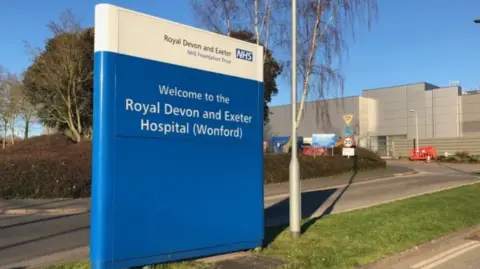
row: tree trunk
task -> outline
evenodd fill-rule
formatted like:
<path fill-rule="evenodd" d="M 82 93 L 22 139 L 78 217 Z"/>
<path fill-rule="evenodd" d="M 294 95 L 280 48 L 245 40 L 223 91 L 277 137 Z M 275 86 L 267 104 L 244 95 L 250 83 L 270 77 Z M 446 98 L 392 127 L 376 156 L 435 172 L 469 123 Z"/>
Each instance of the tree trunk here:
<path fill-rule="evenodd" d="M 81 134 L 78 130 L 71 128 L 70 131 L 71 136 L 70 134 L 70 136 L 72 140 L 76 143 L 82 142 L 81 141 L 82 139 Z"/>
<path fill-rule="evenodd" d="M 5 126 L 4 124 L 4 134 L 3 138 L 2 149 L 5 149 L 6 147 L 7 136 L 8 124 L 7 122 L 4 122 Z"/>
<path fill-rule="evenodd" d="M 24 140 L 27 140 L 29 136 L 29 125 L 30 121 L 29 120 L 25 120 L 25 124 L 24 135 Z"/>
<path fill-rule="evenodd" d="M 74 134 L 75 138 L 75 142 L 77 143 L 81 142 L 82 139 L 80 134 L 79 134 L 76 130 Z"/>
<path fill-rule="evenodd" d="M 14 121 L 11 121 L 10 127 L 11 135 L 11 145 L 14 145 L 15 143 L 15 128 Z"/>

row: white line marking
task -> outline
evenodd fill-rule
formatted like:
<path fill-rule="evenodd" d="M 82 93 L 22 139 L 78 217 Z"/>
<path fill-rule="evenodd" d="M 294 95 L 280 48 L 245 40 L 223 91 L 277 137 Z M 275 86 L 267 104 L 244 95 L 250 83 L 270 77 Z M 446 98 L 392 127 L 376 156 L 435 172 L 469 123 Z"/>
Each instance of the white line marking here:
<path fill-rule="evenodd" d="M 431 269 L 438 266 L 439 265 L 455 258 L 461 255 L 478 247 L 480 247 L 480 242 L 477 241 L 472 243 L 467 243 L 463 245 L 462 244 L 463 248 L 457 248 L 454 252 L 448 251 L 450 253 L 439 257 L 422 267 L 412 267 L 412 269 Z"/>
<path fill-rule="evenodd" d="M 472 241 L 465 243 L 456 247 L 452 248 L 448 250 L 438 254 L 428 259 L 422 261 L 410 267 L 412 269 L 418 269 L 431 263 L 446 256 L 458 251 L 462 249 L 470 246 L 476 244 L 480 243 L 480 242 Z"/>

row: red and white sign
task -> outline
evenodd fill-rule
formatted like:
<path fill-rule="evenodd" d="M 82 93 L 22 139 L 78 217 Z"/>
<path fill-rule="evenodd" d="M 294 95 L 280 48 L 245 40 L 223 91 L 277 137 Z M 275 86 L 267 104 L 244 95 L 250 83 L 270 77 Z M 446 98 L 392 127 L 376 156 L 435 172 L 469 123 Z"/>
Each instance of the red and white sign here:
<path fill-rule="evenodd" d="M 345 137 L 343 141 L 343 143 L 344 147 L 349 148 L 353 147 L 354 145 L 354 139 L 351 137 Z"/>

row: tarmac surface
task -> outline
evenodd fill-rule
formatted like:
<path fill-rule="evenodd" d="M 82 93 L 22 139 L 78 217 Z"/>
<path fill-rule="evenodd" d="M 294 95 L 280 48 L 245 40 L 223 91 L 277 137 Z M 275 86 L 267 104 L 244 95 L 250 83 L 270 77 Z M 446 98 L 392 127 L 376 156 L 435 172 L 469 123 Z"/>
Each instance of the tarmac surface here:
<path fill-rule="evenodd" d="M 381 179 L 379 175 L 370 175 L 376 180 L 369 180 L 365 173 L 344 175 L 342 179 L 334 178 L 326 184 L 327 179 L 306 181 L 306 185 L 310 187 L 302 193 L 303 218 L 315 217 L 324 214 L 333 214 L 365 207 L 458 186 L 480 182 L 480 165 L 463 165 L 449 166 L 434 164 L 420 164 L 398 161 L 390 162 L 392 167 L 404 167 L 395 172 L 402 171 L 408 173 L 412 171 L 404 168 L 413 168 L 421 172 L 416 175 L 392 176 Z M 22 267 L 42 264 L 46 265 L 75 260 L 84 260 L 88 259 L 90 215 L 87 208 L 82 209 L 86 212 L 71 214 L 40 214 L 39 212 L 30 214 L 6 214 L 0 215 L 0 268 Z M 282 190 L 279 183 L 265 198 L 265 221 L 267 226 L 283 224 L 288 222 L 288 186 Z M 469 262 L 480 264 L 479 260 L 474 260 L 474 254 L 467 254 L 459 263 L 464 263 L 468 266 Z M 22 208 L 18 204 L 9 208 L 16 209 Z M 89 206 L 89 200 L 85 199 L 82 203 Z M 6 209 L 7 205 L 0 202 L 2 209 Z M 449 267 L 453 268 L 477 268 L 479 267 Z M 268 191 L 266 186 L 266 195 Z"/>

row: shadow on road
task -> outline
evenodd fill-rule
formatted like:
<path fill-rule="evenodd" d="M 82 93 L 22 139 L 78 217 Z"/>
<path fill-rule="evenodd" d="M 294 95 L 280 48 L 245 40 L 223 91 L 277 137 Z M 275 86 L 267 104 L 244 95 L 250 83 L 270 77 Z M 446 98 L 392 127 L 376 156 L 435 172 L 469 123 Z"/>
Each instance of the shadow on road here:
<path fill-rule="evenodd" d="M 352 184 L 358 172 L 357 161 L 356 155 L 354 158 L 354 164 L 353 173 L 345 187 L 343 187 L 339 194 L 331 201 L 334 196 L 340 189 L 336 188 L 321 190 L 317 191 L 303 192 L 301 196 L 302 211 L 301 213 L 302 219 L 310 219 L 301 225 L 301 234 L 305 233 L 315 222 L 330 214 L 333 210 L 335 206 Z M 277 216 L 282 216 L 283 218 L 279 219 L 283 224 L 265 229 L 265 234 L 264 245 L 265 247 L 271 244 L 278 236 L 282 232 L 289 227 L 289 198 L 287 198 L 265 209 L 265 219 L 274 218 Z M 323 207 L 327 207 L 326 208 L 319 217 L 312 218 L 317 211 Z"/>
<path fill-rule="evenodd" d="M 478 171 L 473 171 L 475 172 L 470 171 L 466 171 L 450 166 L 447 164 L 440 162 L 434 162 L 438 165 L 442 167 L 450 169 L 457 172 L 469 175 L 479 176 L 480 174 L 480 170 Z"/>
<path fill-rule="evenodd" d="M 87 230 L 90 229 L 90 226 L 85 226 L 77 228 L 76 228 L 61 232 L 40 237 L 11 244 L 2 246 L 0 246 L 0 251 L 2 251 L 7 249 L 24 245 L 48 239 L 67 234 L 72 233 L 83 230 Z"/>
<path fill-rule="evenodd" d="M 35 219 L 36 220 L 25 221 L 13 224 L 6 225 L 0 226 L 0 230 L 17 227 L 31 224 L 38 223 L 42 222 L 55 220 L 72 217 L 80 215 L 89 214 L 90 214 L 90 211 L 87 212 L 75 214 L 72 214 L 58 215 L 41 218 Z M 39 216 L 37 215 L 27 215 L 30 216 Z"/>
<path fill-rule="evenodd" d="M 51 201 L 47 201 L 39 203 L 34 203 L 30 204 L 24 200 L 9 200 L 9 205 L 4 208 L 5 210 L 20 209 L 18 208 L 25 209 L 33 208 L 59 203 L 64 203 L 70 201 L 74 201 L 74 199 L 72 198 L 68 198 L 64 199 L 56 199 Z"/>

